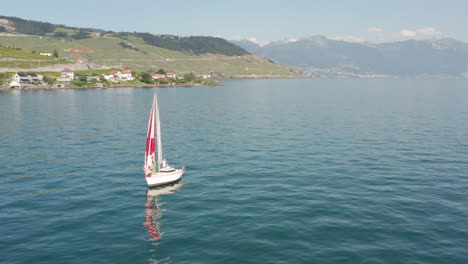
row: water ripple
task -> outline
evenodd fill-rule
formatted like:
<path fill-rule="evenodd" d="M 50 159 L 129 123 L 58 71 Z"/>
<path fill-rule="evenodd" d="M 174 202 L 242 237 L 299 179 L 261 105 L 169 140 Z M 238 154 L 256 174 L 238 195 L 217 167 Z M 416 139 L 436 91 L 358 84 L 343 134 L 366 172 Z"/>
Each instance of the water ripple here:
<path fill-rule="evenodd" d="M 92 263 L 96 262 L 129 263 L 457 263 L 467 263 L 466 246 L 468 242 L 468 202 L 466 193 L 468 183 L 468 109 L 468 94 L 465 80 L 417 80 L 302 79 L 290 80 L 227 81 L 224 87 L 153 89 L 122 89 L 1 92 L 0 109 L 2 113 L 0 141 L 0 225 L 2 261 L 6 263 Z M 188 166 L 181 186 L 148 190 L 145 185 L 142 170 L 146 125 L 152 94 L 155 90 L 159 92 L 165 156 L 175 166 Z"/>

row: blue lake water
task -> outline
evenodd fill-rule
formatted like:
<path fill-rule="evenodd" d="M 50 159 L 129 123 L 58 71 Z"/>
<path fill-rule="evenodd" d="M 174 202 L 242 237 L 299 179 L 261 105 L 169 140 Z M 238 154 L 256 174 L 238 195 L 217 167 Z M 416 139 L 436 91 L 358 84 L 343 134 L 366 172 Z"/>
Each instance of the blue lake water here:
<path fill-rule="evenodd" d="M 9 91 L 0 93 L 0 263 L 332 263 L 468 263 L 468 81 L 433 79 L 292 79 L 288 80 L 250 80 L 226 81 L 223 87 L 102 89 L 42 91 Z M 158 92 L 162 123 L 164 156 L 172 165 L 188 167 L 183 180 L 174 186 L 148 191 L 142 170 L 148 117 L 154 91 Z"/>

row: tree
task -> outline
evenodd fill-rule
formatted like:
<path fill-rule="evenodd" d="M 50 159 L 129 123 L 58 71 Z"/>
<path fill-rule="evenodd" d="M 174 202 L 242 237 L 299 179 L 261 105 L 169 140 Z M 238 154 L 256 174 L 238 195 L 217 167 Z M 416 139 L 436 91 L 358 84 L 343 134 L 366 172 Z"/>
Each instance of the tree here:
<path fill-rule="evenodd" d="M 46 84 L 52 85 L 54 83 L 54 79 L 49 77 L 50 76 L 44 76 L 43 78 L 43 82 L 48 83 Z"/>
<path fill-rule="evenodd" d="M 150 74 L 145 72 L 141 74 L 141 82 L 147 83 L 148 84 L 152 84 L 154 83 Z"/>
<path fill-rule="evenodd" d="M 56 51 L 58 50 L 54 50 L 53 56 L 56 58 L 60 57 L 59 56 L 58 52 Z"/>
<path fill-rule="evenodd" d="M 76 34 L 72 35 L 73 38 L 77 40 L 82 39 L 89 38 L 91 37 L 91 33 L 88 31 L 81 29 Z"/>
<path fill-rule="evenodd" d="M 184 77 L 183 75 L 185 82 L 189 83 L 194 81 L 196 77 L 195 76 L 192 72 L 188 74 L 184 74 Z"/>
<path fill-rule="evenodd" d="M 66 38 L 68 37 L 68 33 L 66 32 L 58 31 L 60 32 L 55 32 L 54 36 L 57 38 Z"/>
<path fill-rule="evenodd" d="M 4 26 L 0 26 L 0 32 L 6 32 L 6 28 Z"/>
<path fill-rule="evenodd" d="M 6 79 L 6 74 L 5 73 L 1 73 L 0 71 L 0 86 L 2 84 L 4 79 Z"/>
<path fill-rule="evenodd" d="M 166 71 L 163 69 L 159 69 L 158 73 L 161 74 L 166 74 Z"/>
<path fill-rule="evenodd" d="M 53 32 L 53 31 L 56 27 L 56 26 L 50 23 L 36 21 L 30 20 L 26 20 L 14 17 L 2 17 L 3 19 L 7 19 L 10 21 L 10 25 L 12 25 L 17 33 L 27 34 L 34 35 L 39 35 L 44 36 L 45 34 Z"/>
<path fill-rule="evenodd" d="M 249 52 L 221 38 L 200 36 L 182 37 L 170 35 L 155 35 L 148 33 L 133 33 L 134 36 L 142 38 L 145 43 L 150 45 L 191 54 L 204 54 L 206 53 L 221 54 L 229 56 L 241 56 L 250 54 Z"/>
<path fill-rule="evenodd" d="M 158 79 L 158 83 L 161 84 L 168 84 L 169 83 L 168 79 L 164 78 L 160 78 L 162 79 Z"/>

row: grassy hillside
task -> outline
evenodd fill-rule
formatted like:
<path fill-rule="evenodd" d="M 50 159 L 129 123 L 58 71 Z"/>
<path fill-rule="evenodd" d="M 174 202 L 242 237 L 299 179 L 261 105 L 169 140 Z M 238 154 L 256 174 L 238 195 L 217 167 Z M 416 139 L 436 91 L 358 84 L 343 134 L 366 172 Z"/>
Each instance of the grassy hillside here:
<path fill-rule="evenodd" d="M 192 72 L 196 74 L 215 73 L 225 77 L 294 77 L 300 75 L 291 68 L 277 64 L 266 59 L 251 54 L 239 47 L 220 38 L 204 36 L 181 37 L 169 35 L 154 35 L 149 33 L 107 32 L 102 36 L 91 33 L 97 30 L 71 27 L 13 17 L 0 16 L 0 25 L 7 34 L 0 35 L 0 44 L 18 47 L 28 52 L 37 51 L 57 51 L 60 57 L 73 57 L 73 53 L 64 51 L 68 49 L 89 50 L 96 50 L 100 52 L 80 52 L 76 54 L 86 62 L 82 64 L 74 63 L 71 68 L 75 70 L 81 69 L 97 68 L 101 66 L 116 67 L 128 66 L 137 71 L 158 70 L 158 69 L 173 70 L 180 74 Z M 66 64 L 53 59 L 48 61 L 29 55 L 0 54 L 0 71 L 6 71 L 5 68 L 14 68 L 18 70 L 35 68 L 39 71 L 57 71 Z M 15 33 L 28 34 L 15 36 Z M 12 55 L 16 60 L 11 62 Z"/>
<path fill-rule="evenodd" d="M 45 56 L 11 48 L 0 47 L 0 68 L 22 68 L 27 69 L 37 67 L 41 67 L 60 64 L 73 64 L 73 62 L 66 61 L 62 60 L 57 60 L 53 57 Z"/>
<path fill-rule="evenodd" d="M 0 58 L 22 59 L 29 60 L 54 60 L 54 58 L 53 57 L 45 56 L 37 54 L 26 52 L 12 48 L 0 47 Z"/>
<path fill-rule="evenodd" d="M 73 62 L 67 61 L 0 61 L 0 71 L 1 73 L 1 68 L 7 68 L 24 69 L 24 70 L 37 68 L 42 67 L 47 67 L 56 65 L 60 65 L 64 66 L 62 68 L 66 67 L 68 65 L 73 64 Z"/>
<path fill-rule="evenodd" d="M 198 55 L 208 53 L 232 56 L 248 55 L 249 52 L 221 38 L 206 36 L 197 36 L 183 37 L 171 35 L 155 35 L 150 33 L 124 32 L 117 33 L 108 31 L 105 35 L 119 38 L 132 36 L 142 38 L 146 44 L 167 49 Z M 77 40 L 95 37 L 94 33 L 99 32 L 103 33 L 105 30 L 72 27 L 25 19 L 14 17 L 0 16 L 0 32 L 19 33 L 29 35 L 46 36 L 50 38 L 54 38 L 68 40 Z"/>
<path fill-rule="evenodd" d="M 87 59 L 89 64 L 102 65 L 112 67 L 116 67 L 127 66 L 137 71 L 156 70 L 162 68 L 168 70 L 173 70 L 179 73 L 185 73 L 192 72 L 198 74 L 213 72 L 218 73 L 226 77 L 247 76 L 251 75 L 296 76 L 300 75 L 291 68 L 277 64 L 260 57 L 252 55 L 236 56 L 227 56 L 216 54 L 195 55 L 182 52 L 165 49 L 158 47 L 149 45 L 141 38 L 133 36 L 123 37 L 111 37 L 89 38 L 78 40 L 68 40 L 52 38 L 20 37 L 0 36 L 0 44 L 19 47 L 26 51 L 41 50 L 58 51 L 60 57 L 67 57 L 72 56 L 72 53 L 63 51 L 67 49 L 94 50 L 99 50 L 103 52 L 77 53 L 81 58 Z"/>

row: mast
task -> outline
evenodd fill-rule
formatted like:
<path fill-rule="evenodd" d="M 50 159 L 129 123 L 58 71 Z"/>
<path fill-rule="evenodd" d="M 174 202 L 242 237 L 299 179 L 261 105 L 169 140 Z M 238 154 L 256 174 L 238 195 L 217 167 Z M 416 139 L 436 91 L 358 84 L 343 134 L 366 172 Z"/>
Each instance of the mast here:
<path fill-rule="evenodd" d="M 155 142 L 157 149 L 157 159 L 156 157 L 157 170 L 160 171 L 162 163 L 162 154 L 161 135 L 161 131 L 160 120 L 158 103 L 157 99 L 157 95 L 155 92 L 154 96 L 155 112 L 155 123 L 156 130 L 155 128 L 156 138 L 156 142 Z"/>

